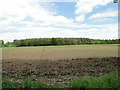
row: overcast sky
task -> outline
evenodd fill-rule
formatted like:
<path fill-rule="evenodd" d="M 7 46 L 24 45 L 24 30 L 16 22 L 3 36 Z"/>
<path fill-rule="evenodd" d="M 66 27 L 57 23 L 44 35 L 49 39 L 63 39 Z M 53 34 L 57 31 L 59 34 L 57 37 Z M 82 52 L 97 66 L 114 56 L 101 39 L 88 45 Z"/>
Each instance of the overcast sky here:
<path fill-rule="evenodd" d="M 0 40 L 4 40 L 5 42 L 9 41 L 13 41 L 15 39 L 37 38 L 60 37 L 78 37 L 96 39 L 117 39 L 118 37 L 118 7 L 117 3 L 113 3 L 112 0 L 58 0 L 50 0 L 53 1 L 47 0 L 0 0 Z M 43 1 L 45 2 L 40 2 Z"/>

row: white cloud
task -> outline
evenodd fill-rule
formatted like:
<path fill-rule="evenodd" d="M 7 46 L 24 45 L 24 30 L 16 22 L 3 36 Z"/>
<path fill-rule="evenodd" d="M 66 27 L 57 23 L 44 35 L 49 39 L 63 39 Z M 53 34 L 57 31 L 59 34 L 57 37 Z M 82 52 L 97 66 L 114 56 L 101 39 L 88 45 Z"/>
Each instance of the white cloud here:
<path fill-rule="evenodd" d="M 107 5 L 108 3 L 112 2 L 112 0 L 86 0 L 86 1 L 85 0 L 80 0 L 77 2 L 75 7 L 76 7 L 75 13 L 77 15 L 77 18 L 79 16 L 79 17 L 82 16 L 82 20 L 84 20 L 84 18 L 86 14 L 90 13 L 90 12 L 92 12 L 94 8 L 96 8 L 97 6 L 100 6 L 100 5 Z M 77 20 L 78 22 L 79 20 Z M 79 19 L 79 18 L 78 18 Z"/>
<path fill-rule="evenodd" d="M 47 38 L 56 37 L 82 37 L 94 39 L 114 39 L 118 38 L 118 28 L 117 26 L 119 25 L 115 24 L 110 24 L 108 25 L 88 25 L 89 29 L 85 28 L 87 29 L 83 29 L 79 28 L 76 30 L 66 28 L 68 29 L 63 28 L 65 29 L 63 29 L 61 26 L 61 28 L 49 27 L 50 28 L 46 27 L 27 27 L 17 28 L 17 30 L 16 32 L 16 28 L 12 28 L 12 32 L 8 32 L 0 34 L 1 38 L 2 39 L 6 41 L 11 41 L 15 39 L 21 39 L 32 38 L 47 37 L 45 38 L 49 37 Z M 10 28 L 9 30 L 11 30 Z"/>
<path fill-rule="evenodd" d="M 83 22 L 85 20 L 85 16 L 83 15 L 75 17 L 75 20 L 78 22 Z"/>
<path fill-rule="evenodd" d="M 82 37 L 87 37 L 93 39 L 118 39 L 118 24 L 112 24 L 114 25 L 110 24 L 108 25 L 102 25 L 104 26 L 99 25 L 99 29 L 98 27 L 96 28 L 86 29 L 80 30 L 78 31 L 78 35 Z"/>
<path fill-rule="evenodd" d="M 58 26 L 56 25 L 64 24 L 62 25 L 72 23 L 72 20 L 67 18 L 63 16 L 55 16 L 56 12 L 54 12 L 54 3 L 47 3 L 49 2 L 45 3 L 39 1 L 41 0 L 12 0 L 12 2 L 9 0 L 0 0 L 0 25 L 5 28 L 10 26 L 12 24 L 10 23 L 21 24 L 30 25 L 34 24 L 42 26 L 42 25 L 45 26 L 49 25 L 53 25 Z M 29 16 L 32 20 L 30 22 L 29 18 L 27 21 L 26 18 L 28 18 Z M 0 29 L 0 31 L 2 30 L 4 29 Z"/>
<path fill-rule="evenodd" d="M 33 21 L 41 23 L 39 22 L 42 22 L 50 24 L 66 23 L 70 23 L 72 21 L 63 16 L 55 16 L 53 15 L 57 13 L 53 11 L 55 10 L 52 7 L 52 4 L 54 6 L 51 2 L 51 4 L 47 3 L 44 3 L 44 4 L 40 2 L 38 1 L 40 0 L 13 0 L 11 3 L 10 0 L 2 0 L 0 4 L 0 15 L 1 19 L 0 23 L 3 23 L 8 24 L 12 22 L 22 21 L 23 20 L 28 17 L 30 17 L 34 20 Z M 50 10 L 51 8 L 53 9 L 51 10 Z M 47 8 L 46 6 L 47 4 Z"/>
<path fill-rule="evenodd" d="M 111 17 L 117 17 L 118 15 L 118 11 L 116 10 L 107 10 L 109 11 L 105 11 L 101 13 L 99 13 L 93 14 L 93 15 L 89 17 L 89 19 L 100 18 L 108 17 L 106 18 Z"/>
<path fill-rule="evenodd" d="M 96 23 L 101 23 L 104 22 L 102 23 L 106 22 L 110 22 L 115 19 L 111 18 L 104 18 L 100 19 L 102 18 L 97 18 L 96 20 L 95 18 L 93 22 Z"/>
<path fill-rule="evenodd" d="M 55 9 L 53 8 L 55 7 L 54 3 L 41 3 L 40 0 L 0 0 L 0 39 L 2 39 L 6 41 L 11 41 L 15 39 L 35 38 L 44 37 L 79 37 L 98 38 L 108 38 L 106 39 L 112 38 L 116 38 L 117 34 L 117 24 L 113 25 L 109 24 L 110 25 L 96 25 L 84 24 L 76 23 L 76 21 L 80 22 L 84 21 L 85 17 L 86 14 L 92 11 L 93 8 L 99 4 L 96 5 L 96 3 L 92 5 L 92 3 L 88 3 L 86 4 L 85 4 L 83 0 L 81 0 L 83 5 L 80 6 L 79 1 L 77 6 L 77 3 L 76 5 L 76 9 L 77 7 L 76 14 L 78 15 L 75 19 L 71 19 L 61 15 L 56 15 L 57 13 Z M 109 0 L 104 0 L 108 2 L 101 3 L 100 5 L 104 5 L 109 2 L 110 1 Z M 86 5 L 87 6 L 87 4 L 88 4 L 88 8 L 86 9 L 84 9 L 84 5 Z M 109 34 L 106 37 L 105 33 Z M 92 6 L 93 7 L 89 9 L 90 6 Z M 114 35 L 113 33 L 114 31 Z"/>

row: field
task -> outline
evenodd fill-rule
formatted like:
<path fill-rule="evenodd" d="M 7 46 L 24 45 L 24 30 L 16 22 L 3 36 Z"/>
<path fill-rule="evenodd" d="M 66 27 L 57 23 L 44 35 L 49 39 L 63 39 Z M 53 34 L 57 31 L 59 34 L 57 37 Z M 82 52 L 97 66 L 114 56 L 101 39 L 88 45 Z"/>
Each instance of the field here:
<path fill-rule="evenodd" d="M 70 83 L 70 81 L 75 79 L 92 76 L 97 77 L 101 76 L 107 73 L 113 72 L 117 72 L 118 70 L 118 45 L 77 45 L 75 46 L 51 46 L 31 47 L 12 47 L 4 48 L 2 49 L 3 55 L 3 78 L 7 79 L 8 80 L 18 82 L 22 82 L 23 78 L 35 77 L 38 82 L 41 82 L 46 85 L 51 86 L 56 85 L 54 84 L 59 84 L 65 87 Z"/>
<path fill-rule="evenodd" d="M 3 48 L 3 60 L 10 60 L 8 59 L 13 60 L 13 59 L 16 60 L 41 60 L 45 59 L 50 60 L 68 59 L 79 58 L 84 58 L 101 57 L 117 57 L 118 55 L 118 45 L 78 45 L 74 46 L 49 46 L 33 47 L 15 47 L 7 48 Z"/>

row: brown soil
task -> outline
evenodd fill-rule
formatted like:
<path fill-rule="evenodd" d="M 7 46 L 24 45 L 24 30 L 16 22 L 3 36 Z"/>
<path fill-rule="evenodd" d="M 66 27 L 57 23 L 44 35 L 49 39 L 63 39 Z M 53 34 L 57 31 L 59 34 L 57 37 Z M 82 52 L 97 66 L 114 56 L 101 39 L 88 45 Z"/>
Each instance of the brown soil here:
<path fill-rule="evenodd" d="M 110 57 L 108 58 L 78 58 L 70 60 L 37 60 L 7 60 L 3 60 L 3 75 L 4 77 L 15 78 L 17 76 L 23 76 L 27 77 L 32 76 L 36 76 L 38 80 L 44 82 L 42 83 L 50 84 L 52 84 L 51 85 L 59 82 L 63 82 L 64 84 L 68 83 L 71 79 L 76 77 L 91 76 L 99 76 L 104 74 L 107 73 L 115 71 L 119 70 L 118 69 L 118 58 L 116 57 Z M 47 77 L 47 81 L 46 79 Z"/>

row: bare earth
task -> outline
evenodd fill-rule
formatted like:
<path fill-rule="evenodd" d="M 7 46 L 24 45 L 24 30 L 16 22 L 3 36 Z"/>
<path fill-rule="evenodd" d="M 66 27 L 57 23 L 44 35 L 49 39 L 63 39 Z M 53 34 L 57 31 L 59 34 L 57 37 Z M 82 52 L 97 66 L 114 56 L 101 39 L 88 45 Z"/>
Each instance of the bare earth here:
<path fill-rule="evenodd" d="M 18 76 L 23 76 L 27 77 L 34 76 L 41 82 L 45 83 L 46 84 L 53 85 L 56 83 L 61 83 L 65 85 L 72 79 L 75 78 L 80 78 L 86 76 L 98 76 L 111 72 L 118 71 L 118 60 L 117 53 L 118 53 L 117 49 L 117 45 L 97 45 L 89 46 L 85 45 L 87 46 L 68 46 L 46 47 L 48 49 L 46 49 L 43 47 L 34 47 L 24 48 L 26 47 L 18 48 L 4 48 L 3 51 L 3 76 L 7 78 L 13 79 L 14 78 L 18 78 Z M 42 56 L 41 53 L 41 52 L 43 52 Z M 47 81 L 46 79 L 47 77 Z"/>
<path fill-rule="evenodd" d="M 84 58 L 78 59 L 80 58 L 69 60 L 59 60 L 55 61 L 45 60 L 28 60 L 27 62 L 23 60 L 16 61 L 10 60 L 9 61 L 5 60 L 3 62 L 3 76 L 5 77 L 14 78 L 18 75 L 28 77 L 33 76 L 33 75 L 37 77 L 37 79 L 41 82 L 43 82 L 47 84 L 54 84 L 60 82 L 64 82 L 66 84 L 73 78 L 85 76 L 99 76 L 104 74 L 107 73 L 111 72 L 116 71 L 118 70 L 118 66 L 117 64 L 118 58 L 114 57 L 110 57 L 112 58 Z M 47 78 L 50 80 L 45 82 L 45 78 Z"/>

